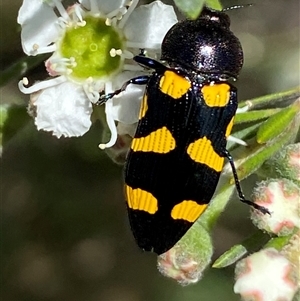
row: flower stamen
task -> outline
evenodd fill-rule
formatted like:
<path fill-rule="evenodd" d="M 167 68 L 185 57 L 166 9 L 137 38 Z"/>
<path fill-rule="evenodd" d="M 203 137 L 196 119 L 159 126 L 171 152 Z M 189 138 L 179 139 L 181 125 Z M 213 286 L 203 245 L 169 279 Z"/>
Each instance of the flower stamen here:
<path fill-rule="evenodd" d="M 71 24 L 68 24 L 70 28 L 72 26 L 76 28 L 77 27 L 83 27 L 86 25 L 86 21 L 84 19 L 83 21 L 82 11 L 81 7 L 79 5 L 75 4 L 68 9 L 68 13 L 71 19 L 72 19 Z"/>
<path fill-rule="evenodd" d="M 51 53 L 55 51 L 56 51 L 57 47 L 56 48 L 56 44 L 48 45 L 50 46 L 40 47 L 40 45 L 36 43 L 32 45 L 32 50 L 30 52 L 31 55 L 34 56 L 38 55 L 39 54 Z"/>
<path fill-rule="evenodd" d="M 107 120 L 106 118 L 107 124 L 111 133 L 111 137 L 109 141 L 107 143 L 103 143 L 99 144 L 99 148 L 103 150 L 106 148 L 110 148 L 111 147 L 116 143 L 117 139 L 117 130 L 114 119 L 113 118 L 108 112 L 112 110 L 112 102 L 110 99 L 106 104 L 106 110 L 105 110 L 107 118 Z"/>
<path fill-rule="evenodd" d="M 113 11 L 107 14 L 106 17 L 111 19 L 115 17 L 116 18 L 119 20 L 121 20 L 122 16 L 127 13 L 127 9 L 126 7 L 123 7 L 116 9 Z"/>
<path fill-rule="evenodd" d="M 19 80 L 18 86 L 21 92 L 25 94 L 29 94 L 37 92 L 37 91 L 45 89 L 62 83 L 67 81 L 67 78 L 64 76 L 60 76 L 53 79 L 47 80 L 40 82 L 37 83 L 29 87 L 25 87 L 29 84 L 28 78 L 24 77 L 20 82 Z"/>
<path fill-rule="evenodd" d="M 112 26 L 112 19 L 110 18 L 106 18 L 105 23 L 105 25 L 110 26 Z"/>
<path fill-rule="evenodd" d="M 124 49 L 121 56 L 123 59 L 132 59 L 134 56 L 134 54 L 128 50 Z"/>
<path fill-rule="evenodd" d="M 113 103 L 112 99 L 111 99 L 106 102 L 105 107 L 106 118 L 108 127 L 111 133 L 111 135 L 110 139 L 107 143 L 103 143 L 99 144 L 99 148 L 102 149 L 108 148 L 113 146 L 116 143 L 117 139 L 117 129 L 113 116 Z M 107 93 L 112 91 L 112 84 L 111 82 L 107 82 L 105 85 L 105 92 Z"/>
<path fill-rule="evenodd" d="M 60 74 L 70 75 L 73 71 L 72 68 L 76 67 L 78 65 L 77 64 L 74 57 L 66 58 L 61 58 L 55 57 L 57 58 L 51 58 L 47 60 L 45 64 L 47 72 L 52 76 L 56 76 Z"/>
<path fill-rule="evenodd" d="M 139 0 L 133 0 L 129 1 L 127 5 L 128 5 L 128 8 L 126 14 L 125 13 L 123 17 L 120 21 L 118 25 L 118 26 L 121 30 L 124 26 L 129 17 L 138 3 Z"/>
<path fill-rule="evenodd" d="M 123 50 L 119 49 L 112 48 L 110 51 L 110 56 L 113 57 L 117 56 L 117 55 L 121 56 L 123 52 L 121 51 Z"/>
<path fill-rule="evenodd" d="M 99 100 L 99 91 L 103 90 L 104 89 L 104 85 L 102 81 L 96 81 L 91 77 L 89 77 L 85 82 L 83 85 L 83 89 L 87 96 L 90 101 L 90 102 L 95 103 Z"/>
<path fill-rule="evenodd" d="M 60 0 L 49 0 L 48 3 L 48 5 L 49 3 L 51 7 L 52 6 L 51 3 L 55 6 L 62 18 L 67 21 L 70 21 L 70 18 L 67 12 L 67 11 L 62 4 Z"/>

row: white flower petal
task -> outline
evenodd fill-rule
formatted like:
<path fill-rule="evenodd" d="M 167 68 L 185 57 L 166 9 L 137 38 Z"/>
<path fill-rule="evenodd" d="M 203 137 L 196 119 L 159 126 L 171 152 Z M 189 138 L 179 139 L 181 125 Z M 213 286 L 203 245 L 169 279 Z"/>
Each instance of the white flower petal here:
<path fill-rule="evenodd" d="M 124 28 L 124 33 L 126 37 L 129 42 L 138 43 L 142 43 L 144 48 L 160 48 L 162 40 L 167 32 L 177 21 L 176 15 L 172 6 L 163 4 L 161 1 L 156 1 L 149 4 L 138 7 L 133 11 Z"/>
<path fill-rule="evenodd" d="M 40 47 L 45 47 L 56 40 L 59 36 L 59 32 L 56 21 L 58 19 L 53 10 L 49 5 L 40 0 L 24 0 L 22 5 L 19 11 L 18 16 L 17 22 L 21 25 L 22 29 L 21 34 L 21 38 L 23 50 L 27 55 L 34 55 L 33 50 L 37 45 Z"/>
<path fill-rule="evenodd" d="M 132 124 L 137 122 L 141 103 L 145 88 L 145 85 L 138 85 L 130 84 L 125 91 L 118 95 L 113 98 L 113 107 L 111 113 L 114 120 L 119 121 L 125 124 Z M 131 78 L 141 75 L 141 73 L 131 72 L 123 72 L 114 80 L 113 85 L 113 89 L 119 89 L 125 82 Z M 142 74 L 145 75 L 145 73 Z"/>
<path fill-rule="evenodd" d="M 126 0 L 79 0 L 79 4 L 80 3 L 86 8 L 89 10 L 91 9 L 91 2 L 97 3 L 96 4 L 100 13 L 107 14 L 121 7 L 125 6 L 126 2 L 129 2 Z"/>
<path fill-rule="evenodd" d="M 39 130 L 52 131 L 55 136 L 59 137 L 63 136 L 67 137 L 76 136 L 80 136 L 89 130 L 91 123 L 90 116 L 92 112 L 92 105 L 88 100 L 81 86 L 75 84 L 70 82 L 61 83 L 63 84 L 48 88 L 39 92 L 34 103 L 37 109 L 36 110 L 37 115 L 35 119 L 35 123 L 38 129 Z M 33 98 L 35 98 L 35 94 L 33 94 Z"/>

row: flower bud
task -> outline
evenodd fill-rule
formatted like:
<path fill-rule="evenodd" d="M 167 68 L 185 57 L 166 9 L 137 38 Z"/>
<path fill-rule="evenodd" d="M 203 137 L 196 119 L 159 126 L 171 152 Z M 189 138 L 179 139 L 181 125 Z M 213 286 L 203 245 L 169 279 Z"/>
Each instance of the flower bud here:
<path fill-rule="evenodd" d="M 213 250 L 210 234 L 201 226 L 199 222 L 196 222 L 179 242 L 172 248 L 158 257 L 158 270 L 165 276 L 173 279 L 183 286 L 198 282 L 202 278 L 202 273 L 209 263 L 210 263 Z"/>
<path fill-rule="evenodd" d="M 255 189 L 253 199 L 255 203 L 264 207 L 270 211 L 271 215 L 263 214 L 257 210 L 253 210 L 251 214 L 251 218 L 254 224 L 259 228 L 268 232 L 281 236 L 291 234 L 295 227 L 300 227 L 300 213 L 299 209 L 300 201 L 300 189 L 293 182 L 286 179 L 272 179 L 260 182 Z"/>
<path fill-rule="evenodd" d="M 296 234 L 293 235 L 289 241 L 289 243 L 281 250 L 281 254 L 285 256 L 294 266 L 294 268 L 297 274 L 298 290 L 300 287 L 300 251 L 299 253 L 300 247 L 300 230 L 298 230 Z"/>
<path fill-rule="evenodd" d="M 269 248 L 255 253 L 244 259 L 238 262 L 235 272 L 236 274 L 236 282 L 234 286 L 234 292 L 240 294 L 243 300 L 250 301 L 277 301 L 282 300 L 287 301 L 291 301 L 297 290 L 297 278 L 293 264 L 276 250 L 277 249 Z"/>
<path fill-rule="evenodd" d="M 262 172 L 267 176 L 273 175 L 271 177 L 277 176 L 275 177 L 282 178 L 286 178 L 296 182 L 296 184 L 300 184 L 300 142 L 295 144 L 291 144 L 286 146 L 279 152 L 265 163 L 262 168 Z"/>

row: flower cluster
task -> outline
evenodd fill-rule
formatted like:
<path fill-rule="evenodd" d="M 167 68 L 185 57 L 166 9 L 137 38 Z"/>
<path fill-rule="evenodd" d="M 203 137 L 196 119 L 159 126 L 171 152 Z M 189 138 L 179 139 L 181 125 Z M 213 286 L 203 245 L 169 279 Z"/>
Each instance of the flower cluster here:
<path fill-rule="evenodd" d="M 137 7 L 138 0 L 82 0 L 66 8 L 62 4 L 60 0 L 24 0 L 18 16 L 18 23 L 22 26 L 21 37 L 23 50 L 28 55 L 36 55 L 46 53 L 52 53 L 49 59 L 44 63 L 50 78 L 29 86 L 29 81 L 25 77 L 19 84 L 19 88 L 23 93 L 32 95 L 30 105 L 35 107 L 35 123 L 38 129 L 53 132 L 54 136 L 61 137 L 81 136 L 90 129 L 91 123 L 92 104 L 96 103 L 99 98 L 99 93 L 109 93 L 119 88 L 129 78 L 146 73 L 143 69 L 132 61 L 133 56 L 138 55 L 142 49 L 153 57 L 159 57 L 162 39 L 168 30 L 177 20 L 173 7 L 157 1 L 147 5 Z M 115 144 L 117 137 L 116 121 L 128 124 L 136 123 L 141 99 L 144 88 L 131 85 L 126 91 L 106 103 L 106 117 L 108 126 L 111 132 L 110 141 L 103 147 L 110 147 Z"/>
<path fill-rule="evenodd" d="M 235 292 L 241 294 L 243 300 L 252 300 L 271 301 L 282 300 L 291 301 L 300 287 L 300 282 L 299 265 L 300 259 L 299 255 L 300 227 L 300 197 L 299 174 L 300 143 L 286 146 L 263 166 L 263 173 L 267 176 L 278 176 L 279 178 L 270 178 L 257 184 L 254 194 L 254 202 L 267 208 L 271 213 L 270 215 L 261 213 L 253 210 L 251 216 L 254 224 L 259 228 L 273 235 L 277 235 L 279 239 L 273 238 L 265 248 L 249 256 L 238 263 L 236 269 L 236 283 L 234 288 Z M 272 164 L 276 164 L 276 173 Z"/>

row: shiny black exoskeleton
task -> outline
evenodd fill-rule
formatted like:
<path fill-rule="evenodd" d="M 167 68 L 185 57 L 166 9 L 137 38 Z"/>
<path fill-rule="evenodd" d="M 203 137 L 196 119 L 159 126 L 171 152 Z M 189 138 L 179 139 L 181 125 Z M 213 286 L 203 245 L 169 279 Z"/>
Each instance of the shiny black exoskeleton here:
<path fill-rule="evenodd" d="M 133 59 L 142 66 L 154 70 L 152 74 L 135 77 L 124 83 L 122 87 L 114 92 L 100 97 L 99 104 L 124 91 L 129 84 L 146 85 L 145 93 L 136 132 L 128 154 L 125 169 L 125 186 L 128 214 L 132 232 L 139 247 L 146 251 L 152 251 L 158 254 L 164 253 L 175 245 L 203 212 L 209 203 L 216 189 L 223 165 L 225 156 L 231 165 L 239 199 L 264 213 L 269 213 L 266 209 L 245 199 L 241 189 L 232 157 L 226 149 L 226 142 L 231 131 L 238 104 L 237 97 L 237 90 L 229 81 L 237 78 L 243 63 L 243 52 L 239 41 L 229 29 L 230 19 L 225 13 L 204 8 L 198 20 L 186 20 L 179 22 L 170 29 L 163 40 L 161 62 L 145 56 L 143 52 Z M 221 162 L 219 166 L 216 162 Z"/>
<path fill-rule="evenodd" d="M 243 51 L 240 43 L 238 39 L 230 30 L 230 19 L 223 11 L 213 11 L 205 7 L 197 20 L 184 20 L 177 23 L 169 30 L 164 39 L 162 45 L 162 51 L 161 60 L 166 61 L 171 67 L 182 66 L 184 69 L 194 71 L 198 73 L 226 75 L 230 77 L 236 78 L 241 70 L 243 63 Z"/>

